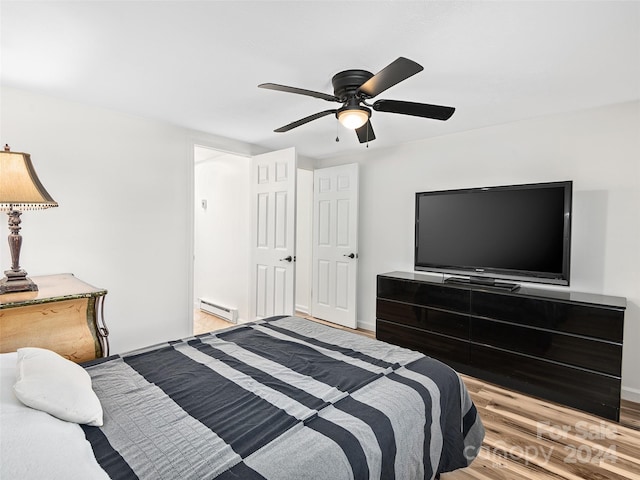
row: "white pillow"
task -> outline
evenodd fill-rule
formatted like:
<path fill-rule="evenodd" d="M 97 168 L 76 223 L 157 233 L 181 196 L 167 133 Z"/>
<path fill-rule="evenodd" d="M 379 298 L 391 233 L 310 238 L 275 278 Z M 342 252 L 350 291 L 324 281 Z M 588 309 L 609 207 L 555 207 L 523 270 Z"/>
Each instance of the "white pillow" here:
<path fill-rule="evenodd" d="M 66 421 L 94 426 L 103 426 L 103 411 L 99 400 L 92 388 L 90 376 L 82 367 L 52 351 L 40 348 L 29 347 L 17 349 L 17 363 L 16 382 L 14 386 L 14 391 L 18 399 L 27 406 L 46 412 L 56 417 Z"/>

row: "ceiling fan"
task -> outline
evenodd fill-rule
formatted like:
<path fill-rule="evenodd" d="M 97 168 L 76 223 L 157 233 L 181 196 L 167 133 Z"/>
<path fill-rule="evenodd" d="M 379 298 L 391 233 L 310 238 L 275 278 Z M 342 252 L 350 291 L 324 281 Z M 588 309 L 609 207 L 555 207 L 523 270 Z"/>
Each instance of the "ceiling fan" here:
<path fill-rule="evenodd" d="M 333 76 L 332 83 L 334 90 L 334 95 L 299 88 L 270 83 L 264 83 L 257 86 L 261 88 L 309 96 L 333 102 L 343 103 L 341 108 L 325 110 L 306 117 L 274 130 L 279 133 L 287 131 L 328 115 L 335 114 L 341 124 L 347 128 L 355 130 L 360 144 L 376 139 L 370 120 L 372 109 L 376 111 L 409 115 L 446 121 L 453 115 L 455 108 L 451 107 L 403 101 L 379 99 L 372 104 L 366 102 L 393 86 L 423 70 L 422 66 L 415 62 L 404 57 L 400 57 L 375 74 L 364 70 L 355 69 L 342 71 Z"/>

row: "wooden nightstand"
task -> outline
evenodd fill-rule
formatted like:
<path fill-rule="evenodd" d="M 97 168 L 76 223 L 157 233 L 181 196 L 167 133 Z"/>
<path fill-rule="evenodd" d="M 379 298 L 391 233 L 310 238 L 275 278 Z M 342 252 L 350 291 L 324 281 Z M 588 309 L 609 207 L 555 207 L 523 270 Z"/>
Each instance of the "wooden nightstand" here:
<path fill-rule="evenodd" d="M 0 353 L 12 352 L 21 347 L 38 347 L 50 349 L 75 362 L 82 362 L 109 355 L 108 331 L 104 323 L 103 312 L 103 303 L 107 290 L 96 288 L 78 279 L 71 274 L 60 274 L 55 275 L 31 277 L 40 290 L 33 292 L 7 293 L 0 295 Z"/>

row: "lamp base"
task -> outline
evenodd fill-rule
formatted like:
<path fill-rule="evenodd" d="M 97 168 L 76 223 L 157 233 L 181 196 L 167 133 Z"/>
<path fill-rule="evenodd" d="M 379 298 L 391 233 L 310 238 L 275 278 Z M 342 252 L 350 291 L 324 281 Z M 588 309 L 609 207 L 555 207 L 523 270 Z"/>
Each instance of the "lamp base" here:
<path fill-rule="evenodd" d="M 37 291 L 38 287 L 31 279 L 27 278 L 27 272 L 21 269 L 16 271 L 12 270 L 8 270 L 4 272 L 6 276 L 0 282 L 0 294 L 31 291 Z"/>

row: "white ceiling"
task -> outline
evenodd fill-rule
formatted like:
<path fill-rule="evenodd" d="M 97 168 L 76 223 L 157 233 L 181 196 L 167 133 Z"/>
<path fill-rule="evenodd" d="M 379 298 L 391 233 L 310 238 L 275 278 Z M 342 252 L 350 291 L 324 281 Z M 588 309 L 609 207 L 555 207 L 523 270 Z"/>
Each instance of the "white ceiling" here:
<path fill-rule="evenodd" d="M 400 143 L 544 115 L 640 99 L 640 2 L 636 1 L 375 1 L 288 1 L 94 1 L 1 1 L 1 78 L 6 85 L 161 120 L 272 149 L 295 146 L 300 154 L 313 158 L 323 158 L 363 149 L 352 132 L 344 130 L 331 115 L 282 134 L 272 130 L 310 114 L 339 106 L 319 99 L 256 88 L 268 81 L 332 94 L 331 77 L 341 70 L 360 68 L 375 73 L 401 55 L 423 64 L 424 71 L 389 89 L 378 97 L 454 106 L 457 112 L 446 122 L 374 111 L 372 121 L 377 138 L 369 148 L 380 148 Z"/>

